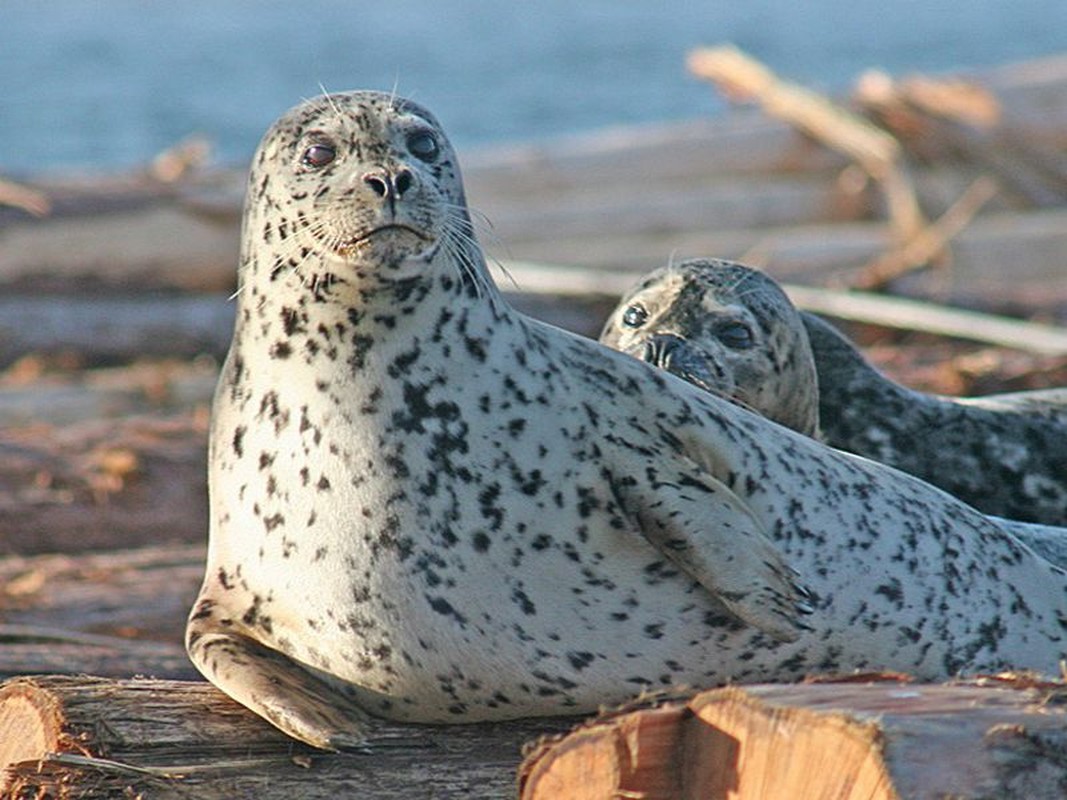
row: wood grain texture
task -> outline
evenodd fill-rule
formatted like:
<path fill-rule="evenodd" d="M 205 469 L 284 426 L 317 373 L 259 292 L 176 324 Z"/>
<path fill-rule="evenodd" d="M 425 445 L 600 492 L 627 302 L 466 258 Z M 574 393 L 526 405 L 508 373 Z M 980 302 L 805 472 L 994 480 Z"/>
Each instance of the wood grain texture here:
<path fill-rule="evenodd" d="M 808 800 L 885 800 L 941 798 L 1061 798 L 1067 788 L 1067 716 L 1065 687 L 994 682 L 949 686 L 890 683 L 831 683 L 730 687 L 701 693 L 685 702 L 674 701 L 660 707 L 611 715 L 589 723 L 566 736 L 545 741 L 530 753 L 519 774 L 523 800 L 546 800 L 563 796 L 579 800 L 637 796 L 647 800 L 759 800 L 763 798 L 804 798 Z"/>
<path fill-rule="evenodd" d="M 540 720 L 503 724 L 434 727 L 381 725 L 369 742 L 369 753 L 324 753 L 296 743 L 206 683 L 147 680 L 111 681 L 98 678 L 45 676 L 8 681 L 0 690 L 0 743 L 17 738 L 21 745 L 0 749 L 0 792 L 4 797 L 73 799 L 122 797 L 181 798 L 379 798 L 502 798 L 515 796 L 515 773 L 524 740 L 567 727 L 564 720 Z"/>

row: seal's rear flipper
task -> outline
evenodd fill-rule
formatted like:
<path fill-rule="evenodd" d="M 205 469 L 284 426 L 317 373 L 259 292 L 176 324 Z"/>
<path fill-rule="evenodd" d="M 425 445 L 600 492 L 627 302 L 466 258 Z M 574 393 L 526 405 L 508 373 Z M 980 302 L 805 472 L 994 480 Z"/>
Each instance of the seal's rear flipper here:
<path fill-rule="evenodd" d="M 194 620 L 187 633 L 187 649 L 192 662 L 214 685 L 235 700 L 264 718 L 288 735 L 315 747 L 331 750 L 361 749 L 365 745 L 368 722 L 368 716 L 347 697 L 285 655 L 241 634 L 197 631 Z"/>

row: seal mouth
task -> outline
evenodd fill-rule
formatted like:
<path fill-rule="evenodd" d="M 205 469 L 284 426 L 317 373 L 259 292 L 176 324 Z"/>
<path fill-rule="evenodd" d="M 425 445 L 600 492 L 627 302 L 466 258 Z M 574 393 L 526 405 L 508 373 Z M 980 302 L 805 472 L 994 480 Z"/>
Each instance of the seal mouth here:
<path fill-rule="evenodd" d="M 426 233 L 408 225 L 397 223 L 391 223 L 374 228 L 364 233 L 341 242 L 337 247 L 338 252 L 344 254 L 361 249 L 365 245 L 375 242 L 384 237 L 399 243 L 412 237 L 419 243 L 432 244 L 435 239 Z"/>

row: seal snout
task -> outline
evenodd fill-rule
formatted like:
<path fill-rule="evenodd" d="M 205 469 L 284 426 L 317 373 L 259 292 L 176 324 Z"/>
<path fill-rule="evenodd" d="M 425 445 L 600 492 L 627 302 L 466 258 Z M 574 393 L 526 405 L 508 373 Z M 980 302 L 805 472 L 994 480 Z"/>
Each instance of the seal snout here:
<path fill-rule="evenodd" d="M 643 351 L 638 357 L 649 363 L 711 392 L 728 395 L 735 389 L 732 377 L 727 374 L 719 362 L 677 335 L 661 333 L 651 336 L 645 343 Z"/>
<path fill-rule="evenodd" d="M 382 167 L 366 171 L 362 177 L 364 182 L 376 195 L 392 204 L 397 200 L 402 199 L 405 193 L 409 191 L 415 183 L 415 177 L 411 170 L 405 167 L 390 169 Z"/>
<path fill-rule="evenodd" d="M 680 350 L 684 350 L 686 344 L 684 340 L 673 334 L 657 334 L 647 339 L 641 358 L 645 361 L 661 368 L 669 370 L 671 362 L 675 360 Z"/>

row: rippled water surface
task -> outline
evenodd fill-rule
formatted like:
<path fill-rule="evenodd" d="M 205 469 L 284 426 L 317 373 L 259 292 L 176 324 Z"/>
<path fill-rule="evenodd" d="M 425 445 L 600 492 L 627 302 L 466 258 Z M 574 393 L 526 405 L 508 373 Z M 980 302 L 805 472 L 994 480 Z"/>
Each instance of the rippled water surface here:
<path fill-rule="evenodd" d="M 783 73 L 819 88 L 845 87 L 867 66 L 901 72 L 990 65 L 1067 49 L 1067 2 L 1059 0 L 953 0 L 946 2 L 907 0 L 753 0 L 747 3 L 607 0 L 348 0 L 307 0 L 301 3 L 189 0 L 180 3 L 127 0 L 0 0 L 0 170 L 25 174 L 67 166 L 110 167 L 139 163 L 193 131 L 210 135 L 226 162 L 247 158 L 268 122 L 299 99 L 326 89 L 396 88 L 433 108 L 461 149 L 491 141 L 535 138 L 615 124 L 685 118 L 712 113 L 721 108 L 712 90 L 684 74 L 684 54 L 692 46 L 732 41 Z"/>

